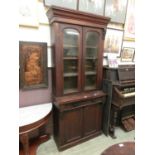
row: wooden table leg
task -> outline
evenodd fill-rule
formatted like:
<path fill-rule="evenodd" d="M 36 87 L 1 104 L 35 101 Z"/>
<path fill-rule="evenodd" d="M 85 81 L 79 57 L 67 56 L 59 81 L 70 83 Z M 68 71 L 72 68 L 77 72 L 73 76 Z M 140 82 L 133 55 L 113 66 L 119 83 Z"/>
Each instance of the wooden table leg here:
<path fill-rule="evenodd" d="M 25 133 L 20 135 L 20 140 L 23 146 L 24 151 L 24 155 L 29 155 L 29 140 L 28 133 Z"/>

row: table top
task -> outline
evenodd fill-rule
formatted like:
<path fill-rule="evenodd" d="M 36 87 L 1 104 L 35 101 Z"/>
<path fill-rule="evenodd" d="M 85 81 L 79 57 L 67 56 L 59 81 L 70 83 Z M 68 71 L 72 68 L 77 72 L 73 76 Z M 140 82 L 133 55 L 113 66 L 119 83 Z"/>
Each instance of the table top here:
<path fill-rule="evenodd" d="M 35 122 L 38 121 L 43 118 L 51 112 L 52 108 L 52 103 L 43 103 L 45 104 L 36 105 L 25 107 L 19 108 L 19 127 L 21 127 Z"/>
<path fill-rule="evenodd" d="M 135 155 L 135 143 L 133 142 L 121 142 L 123 143 L 116 144 L 111 146 L 104 151 L 101 155 Z"/>

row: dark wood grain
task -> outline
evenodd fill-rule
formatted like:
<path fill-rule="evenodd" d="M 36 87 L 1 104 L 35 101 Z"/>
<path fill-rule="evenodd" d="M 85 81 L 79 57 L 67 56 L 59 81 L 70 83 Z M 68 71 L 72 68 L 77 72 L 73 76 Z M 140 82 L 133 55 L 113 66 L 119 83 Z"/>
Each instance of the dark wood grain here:
<path fill-rule="evenodd" d="M 53 6 L 48 10 L 47 14 L 50 23 L 57 22 L 73 24 L 77 25 L 86 26 L 90 26 L 98 28 L 102 28 L 106 27 L 110 20 L 110 18 L 99 15 L 89 14 L 91 13 L 86 13 L 81 11 L 77 11 L 60 7 L 54 6 Z"/>
<path fill-rule="evenodd" d="M 48 87 L 48 83 L 47 68 L 47 43 L 43 42 L 36 42 L 20 41 L 19 43 L 19 47 L 20 65 L 20 88 L 25 89 L 43 88 Z"/>
<path fill-rule="evenodd" d="M 108 22 L 110 21 L 110 18 L 105 17 L 86 13 L 79 11 L 53 6 L 48 10 L 47 14 L 50 24 L 52 35 L 54 36 L 54 40 L 52 41 L 53 57 L 54 67 L 52 73 L 52 100 L 54 104 L 53 114 L 54 128 L 54 138 L 59 150 L 63 150 L 70 147 L 94 137 L 102 133 L 102 124 L 104 123 L 102 120 L 103 109 L 107 94 L 102 91 L 102 74 L 103 55 L 104 51 L 103 50 L 104 38 Z M 64 78 L 64 71 L 65 63 L 62 61 L 68 61 L 72 60 L 68 57 L 64 57 L 64 30 L 71 29 L 78 32 L 78 37 L 77 41 L 78 49 L 78 53 L 77 57 L 72 58 L 73 60 L 78 62 L 76 75 L 78 80 L 74 82 L 77 84 L 77 91 L 72 91 L 67 94 L 64 90 L 65 81 Z M 95 32 L 98 36 L 98 41 L 94 47 L 99 50 L 95 58 L 96 64 L 96 68 L 94 67 L 96 77 L 90 82 L 90 84 L 93 80 L 93 86 L 90 91 L 85 88 L 86 84 L 86 73 L 85 69 L 86 55 L 86 40 L 88 32 Z"/>
<path fill-rule="evenodd" d="M 74 94 L 66 95 L 68 96 L 56 97 L 55 100 L 55 104 L 59 103 L 59 105 L 67 103 L 82 101 L 88 101 L 86 100 L 102 97 L 106 97 L 106 95 L 108 95 L 103 92 L 99 90 L 94 91 L 84 92 Z"/>
<path fill-rule="evenodd" d="M 37 138 L 44 136 L 42 134 L 44 133 L 42 129 L 41 128 L 45 126 L 48 122 L 51 115 L 51 112 L 49 112 L 46 116 L 39 120 L 33 123 L 23 126 L 19 127 L 19 138 L 21 143 L 22 143 L 24 155 L 29 155 L 30 151 L 34 149 L 34 147 L 31 147 L 29 144 L 29 134 L 33 131 L 38 130 L 36 129 L 40 129 L 40 134 Z M 35 146 L 35 147 L 39 145 L 39 144 L 38 142 Z M 49 135 L 45 135 L 45 137 L 47 136 Z"/>
<path fill-rule="evenodd" d="M 102 99 L 100 99 L 100 101 L 92 103 L 90 103 L 94 101 L 87 101 L 88 104 L 84 106 L 81 106 L 83 103 L 78 102 L 78 105 L 76 102 L 75 106 L 71 107 L 70 106 L 67 110 L 63 110 L 61 113 L 61 107 L 57 108 L 54 104 L 54 115 L 55 113 L 54 122 L 54 138 L 58 147 L 59 150 L 61 151 L 77 144 L 87 140 L 98 135 L 102 133 L 102 107 L 104 103 L 103 104 Z M 73 106 L 75 102 L 71 103 L 68 105 L 73 104 Z"/>
<path fill-rule="evenodd" d="M 36 155 L 37 150 L 39 145 L 42 143 L 47 141 L 47 139 L 48 141 L 50 137 L 48 136 L 50 135 L 44 135 L 42 136 L 41 136 L 31 140 L 30 143 L 29 150 L 29 154 L 27 155 Z M 24 150 L 22 146 L 21 146 L 19 151 L 19 155 L 25 155 L 24 152 Z"/>
<path fill-rule="evenodd" d="M 105 117 L 103 118 L 108 118 L 108 122 L 106 121 L 105 121 L 107 125 L 105 127 L 105 124 L 103 128 L 104 132 L 108 133 L 114 138 L 116 138 L 115 133 L 115 126 L 121 126 L 126 131 L 130 131 L 134 129 L 135 106 L 135 97 L 134 95 L 126 97 L 124 97 L 124 93 L 125 95 L 126 93 L 124 90 L 129 88 L 128 92 L 127 93 L 130 93 L 130 91 L 131 87 L 134 91 L 135 83 L 135 65 L 122 65 L 117 68 L 114 68 L 104 67 L 105 78 L 103 88 L 107 93 L 108 94 L 107 99 L 108 99 L 105 105 L 107 110 L 104 109 L 104 113 Z M 130 124 L 127 120 L 131 118 L 132 121 L 133 119 L 133 123 Z M 109 131 L 107 131 L 107 127 L 108 125 Z M 124 122 L 124 119 L 128 119 L 126 120 Z M 110 120 L 110 124 L 109 122 Z"/>

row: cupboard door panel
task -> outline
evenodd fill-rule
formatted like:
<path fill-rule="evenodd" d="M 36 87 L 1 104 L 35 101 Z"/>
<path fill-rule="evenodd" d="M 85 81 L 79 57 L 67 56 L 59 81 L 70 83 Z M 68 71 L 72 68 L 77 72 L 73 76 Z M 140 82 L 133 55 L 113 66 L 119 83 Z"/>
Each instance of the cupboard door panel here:
<path fill-rule="evenodd" d="M 66 112 L 62 113 L 61 126 L 62 124 L 61 129 L 61 130 L 62 136 L 61 134 L 62 140 L 62 144 L 68 143 L 76 140 L 81 138 L 82 136 L 82 109 L 76 109 Z"/>
<path fill-rule="evenodd" d="M 86 136 L 94 133 L 101 130 L 101 122 L 102 108 L 102 104 L 100 103 L 96 103 L 98 104 L 88 106 L 84 108 L 84 113 L 83 111 L 84 117 L 83 115 L 84 123 L 83 121 L 84 129 L 84 136 Z"/>

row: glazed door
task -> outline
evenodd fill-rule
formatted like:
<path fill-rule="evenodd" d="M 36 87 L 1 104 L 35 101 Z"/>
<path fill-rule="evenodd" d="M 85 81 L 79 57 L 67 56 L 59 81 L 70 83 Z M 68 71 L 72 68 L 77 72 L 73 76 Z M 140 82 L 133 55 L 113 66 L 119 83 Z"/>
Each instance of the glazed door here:
<path fill-rule="evenodd" d="M 63 61 L 62 68 L 62 76 L 63 80 L 62 85 L 62 94 L 68 94 L 78 92 L 82 91 L 81 90 L 81 62 L 82 44 L 82 29 L 80 26 L 70 25 L 62 24 L 64 25 L 61 25 L 62 51 L 62 63 Z"/>
<path fill-rule="evenodd" d="M 102 52 L 102 32 L 100 29 L 88 28 L 84 28 L 83 31 L 83 66 L 84 64 L 83 71 L 83 81 L 82 81 L 84 88 L 83 86 L 84 91 L 98 89 L 101 87 L 102 73 L 102 67 L 103 57 Z"/>

